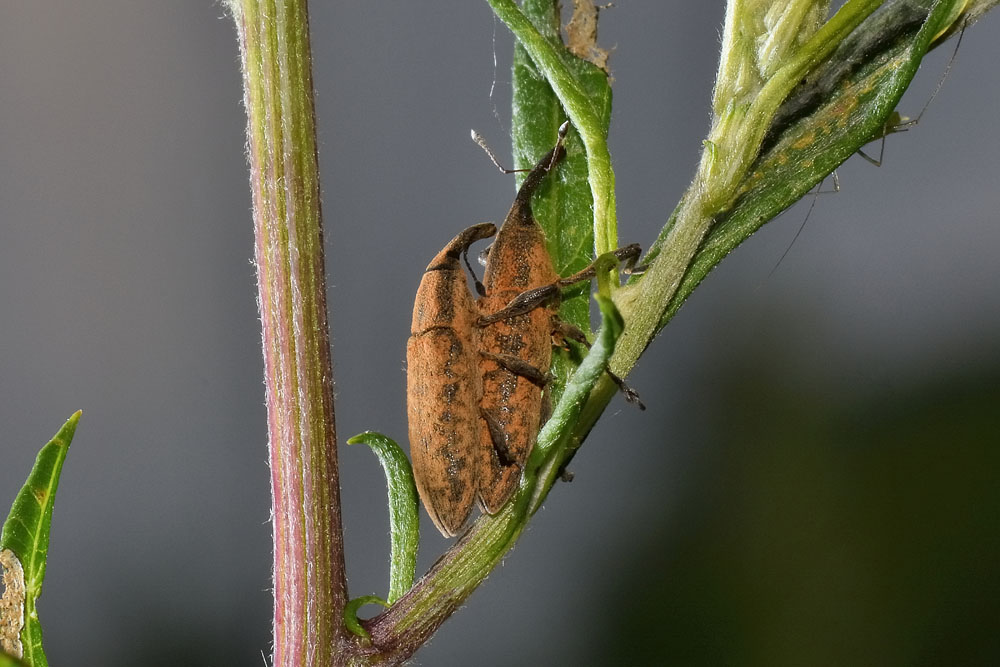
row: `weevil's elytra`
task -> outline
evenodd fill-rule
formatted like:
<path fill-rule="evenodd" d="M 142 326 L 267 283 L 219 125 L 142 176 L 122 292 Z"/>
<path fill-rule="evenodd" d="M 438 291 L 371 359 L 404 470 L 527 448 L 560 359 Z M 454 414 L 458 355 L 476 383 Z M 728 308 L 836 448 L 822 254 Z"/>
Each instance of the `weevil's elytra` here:
<path fill-rule="evenodd" d="M 496 514 L 517 487 L 523 468 L 540 428 L 543 411 L 543 385 L 537 381 L 547 375 L 552 361 L 552 334 L 558 302 L 557 297 L 545 305 L 483 326 L 480 332 L 482 388 L 478 483 L 480 504 L 486 512 Z M 487 316 L 502 310 L 523 292 L 556 283 L 559 279 L 545 244 L 544 233 L 532 215 L 531 197 L 551 167 L 565 153 L 560 144 L 534 166 L 525 180 L 490 250 L 483 280 L 486 295 L 478 301 L 479 312 Z M 521 366 L 534 369 L 533 378 Z"/>
<path fill-rule="evenodd" d="M 410 446 L 414 475 L 420 497 L 434 524 L 446 536 L 454 536 L 464 523 L 475 501 L 477 490 L 477 465 L 474 451 L 480 430 L 479 401 L 482 393 L 479 369 L 479 331 L 474 325 L 479 313 L 468 289 L 460 259 L 472 243 L 496 234 L 496 227 L 491 223 L 483 223 L 469 228 L 458 235 L 430 262 L 421 280 L 415 301 L 410 337 L 407 346 L 407 398 Z"/>

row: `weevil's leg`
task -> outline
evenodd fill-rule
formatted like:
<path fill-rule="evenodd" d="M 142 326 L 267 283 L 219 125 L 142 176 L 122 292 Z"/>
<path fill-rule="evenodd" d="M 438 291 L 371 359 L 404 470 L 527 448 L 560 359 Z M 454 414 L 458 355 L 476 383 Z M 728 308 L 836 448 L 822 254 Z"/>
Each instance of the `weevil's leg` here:
<path fill-rule="evenodd" d="M 507 306 L 493 314 L 481 316 L 477 321 L 477 326 L 483 327 L 496 322 L 529 312 L 550 302 L 561 295 L 559 283 L 554 283 L 523 292 L 513 299 Z"/>
<path fill-rule="evenodd" d="M 543 388 L 552 380 L 549 376 L 536 367 L 515 356 L 506 354 L 496 354 L 489 352 L 480 350 L 480 355 L 495 362 L 512 373 L 525 378 L 533 384 Z"/>
<path fill-rule="evenodd" d="M 642 411 L 646 411 L 646 406 L 641 400 L 637 391 L 633 389 L 621 378 L 614 373 L 606 366 L 605 371 L 609 377 L 618 387 L 626 401 L 634 405 Z"/>
<path fill-rule="evenodd" d="M 480 408 L 480 414 L 486 423 L 489 431 L 494 450 L 502 466 L 509 466 L 514 465 L 521 466 L 507 446 L 504 428 L 496 416 L 486 409 Z"/>
<path fill-rule="evenodd" d="M 554 336 L 559 338 L 572 340 L 589 349 L 591 348 L 591 344 L 582 330 L 574 325 L 564 321 L 558 320 L 555 324 Z"/>
<path fill-rule="evenodd" d="M 525 291 L 514 298 L 506 307 L 492 314 L 481 316 L 477 321 L 477 326 L 483 327 L 495 322 L 526 313 L 552 302 L 560 296 L 562 288 L 591 279 L 595 276 L 596 272 L 594 263 L 574 275 L 560 279 L 553 283 Z M 631 244 L 612 252 L 618 259 L 626 263 L 626 269 L 634 265 L 641 253 L 640 244 Z"/>
<path fill-rule="evenodd" d="M 542 397 L 540 424 L 544 425 L 550 418 L 552 416 L 553 408 L 550 391 L 545 390 Z"/>
<path fill-rule="evenodd" d="M 633 389 L 621 378 L 614 373 L 606 365 L 605 370 L 609 377 L 618 387 L 627 402 L 634 404 L 641 410 L 647 409 L 639 397 L 639 394 Z M 589 350 L 591 345 L 583 331 L 570 323 L 559 321 L 556 325 L 556 334 L 563 337 L 574 341 L 584 346 Z"/>
<path fill-rule="evenodd" d="M 650 263 L 640 265 L 636 265 L 641 254 L 641 248 L 634 258 L 627 261 L 625 266 L 621 268 L 623 274 L 631 276 L 642 275 L 648 270 L 651 265 Z M 631 244 L 630 246 L 625 247 L 629 248 L 633 245 L 639 245 L 637 244 Z"/>
<path fill-rule="evenodd" d="M 612 251 L 619 261 L 626 263 L 622 271 L 629 274 L 633 269 L 641 254 L 641 248 L 639 244 L 634 243 Z M 557 281 L 558 287 L 564 287 L 572 285 L 579 282 L 592 279 L 596 274 L 595 263 L 591 263 L 590 265 L 577 273 Z"/>

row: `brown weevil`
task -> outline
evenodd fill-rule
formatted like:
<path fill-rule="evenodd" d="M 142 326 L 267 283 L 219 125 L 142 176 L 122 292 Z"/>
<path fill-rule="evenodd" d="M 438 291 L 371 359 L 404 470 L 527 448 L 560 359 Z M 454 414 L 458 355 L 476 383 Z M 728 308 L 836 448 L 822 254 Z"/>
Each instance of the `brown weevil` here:
<path fill-rule="evenodd" d="M 460 260 L 472 243 L 497 233 L 493 223 L 483 223 L 466 229 L 445 246 L 427 266 L 416 296 L 407 351 L 407 400 L 410 448 L 414 475 L 419 494 L 433 522 L 445 536 L 455 535 L 464 523 L 475 501 L 477 490 L 477 464 L 475 450 L 480 428 L 479 404 L 482 393 L 479 369 L 479 331 L 474 325 L 478 315 Z"/>
<path fill-rule="evenodd" d="M 499 232 L 492 223 L 477 224 L 456 236 L 429 264 L 418 288 L 407 352 L 407 395 L 410 447 L 417 490 L 435 526 L 447 537 L 459 532 L 476 501 L 486 513 L 495 514 L 512 495 L 547 412 L 546 399 L 553 340 L 568 337 L 586 344 L 584 333 L 561 322 L 557 314 L 562 288 L 594 277 L 593 265 L 565 279 L 556 274 L 542 230 L 532 215 L 531 198 L 545 176 L 564 154 L 562 144 L 568 124 L 562 125 L 556 146 L 529 171 Z M 497 234 L 489 253 L 482 284 L 476 283 L 481 298 L 474 302 L 459 260 L 465 257 L 472 243 Z M 614 252 L 631 267 L 640 252 L 635 244 Z M 638 400 L 614 375 L 630 400 Z"/>
<path fill-rule="evenodd" d="M 565 153 L 562 145 L 568 126 L 561 126 L 557 145 L 533 167 L 520 188 L 513 204 L 489 251 L 483 281 L 485 295 L 478 301 L 482 382 L 479 485 L 480 504 L 490 515 L 499 511 L 517 487 L 523 467 L 549 410 L 545 393 L 552 361 L 552 343 L 568 337 L 587 345 L 584 333 L 559 319 L 558 312 L 562 288 L 594 277 L 593 264 L 568 278 L 561 278 L 555 270 L 542 229 L 532 215 L 531 198 L 547 173 Z M 633 244 L 614 252 L 630 268 L 640 254 L 639 245 Z M 629 399 L 638 402 L 637 396 L 612 374 Z"/>
<path fill-rule="evenodd" d="M 478 452 L 480 504 L 487 513 L 495 513 L 501 508 L 518 484 L 522 469 L 542 423 L 543 395 L 552 358 L 552 332 L 557 302 L 539 307 L 534 305 L 527 311 L 499 319 L 494 317 L 522 294 L 560 280 L 546 247 L 544 234 L 532 215 L 531 198 L 549 169 L 564 153 L 561 138 L 557 146 L 539 161 L 524 181 L 505 220 L 490 249 L 483 278 L 485 294 L 478 302 L 481 353 L 480 364 L 483 394 L 479 409 L 482 420 Z"/>

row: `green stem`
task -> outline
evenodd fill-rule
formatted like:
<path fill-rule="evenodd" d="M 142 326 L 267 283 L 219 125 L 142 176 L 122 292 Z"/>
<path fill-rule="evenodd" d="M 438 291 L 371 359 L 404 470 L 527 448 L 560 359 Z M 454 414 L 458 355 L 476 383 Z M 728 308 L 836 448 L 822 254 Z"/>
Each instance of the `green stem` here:
<path fill-rule="evenodd" d="M 248 127 L 259 307 L 262 321 L 273 507 L 274 569 L 274 664 L 327 666 L 342 661 L 345 637 L 342 619 L 346 596 L 329 342 L 307 5 L 306 0 L 229 0 L 239 36 Z"/>
<path fill-rule="evenodd" d="M 386 612 L 367 623 L 366 627 L 377 652 L 367 658 L 361 657 L 354 664 L 398 664 L 414 653 L 479 585 L 513 545 L 525 526 L 530 490 L 523 486 L 516 497 L 495 516 L 483 515 L 416 584 L 410 592 L 398 601 Z"/>
<path fill-rule="evenodd" d="M 570 380 L 551 417 L 538 435 L 538 441 L 526 465 L 520 486 L 513 499 L 494 516 L 483 515 L 410 591 L 384 613 L 365 624 L 372 641 L 371 655 L 359 659 L 359 664 L 376 664 L 377 659 L 395 664 L 411 655 L 464 600 L 482 581 L 517 540 L 530 516 L 536 511 L 557 479 L 557 474 L 586 433 L 579 430 L 581 412 L 595 384 L 604 373 L 605 365 L 623 325 L 610 297 L 610 285 L 604 280 L 598 298 L 602 314 L 602 324 L 592 349 Z"/>

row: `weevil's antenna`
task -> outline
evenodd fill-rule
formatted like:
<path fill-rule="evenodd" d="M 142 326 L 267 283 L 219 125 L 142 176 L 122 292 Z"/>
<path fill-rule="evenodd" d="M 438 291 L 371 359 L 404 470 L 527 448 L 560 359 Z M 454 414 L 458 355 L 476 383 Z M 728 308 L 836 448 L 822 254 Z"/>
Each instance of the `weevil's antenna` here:
<path fill-rule="evenodd" d="M 557 142 L 555 147 L 552 152 L 552 156 L 547 170 L 551 170 L 559 158 L 566 137 L 568 132 L 570 121 L 566 120 L 559 126 L 557 133 Z"/>
<path fill-rule="evenodd" d="M 471 132 L 471 139 L 484 150 L 494 165 L 504 174 L 510 174 L 530 171 L 530 169 L 509 169 L 502 166 L 492 150 L 481 135 L 474 129 Z"/>
<path fill-rule="evenodd" d="M 531 169 L 509 169 L 502 166 L 494 153 L 480 133 L 473 129 L 471 132 L 471 139 L 485 151 L 492 162 L 502 173 L 507 174 L 519 173 L 531 171 Z M 570 121 L 566 120 L 558 129 L 556 146 L 552 153 L 552 157 L 546 169 L 547 172 L 554 166 L 558 159 L 561 148 L 567 135 Z"/>
<path fill-rule="evenodd" d="M 468 258 L 468 253 L 469 247 L 467 246 L 463 251 L 462 256 L 465 263 L 466 267 L 474 282 L 474 286 L 477 293 L 481 298 L 486 295 L 485 287 L 473 269 Z"/>

